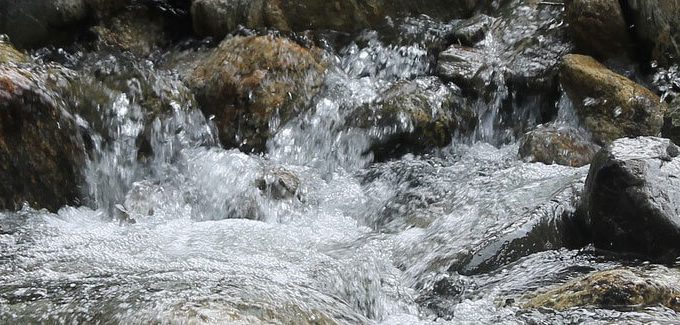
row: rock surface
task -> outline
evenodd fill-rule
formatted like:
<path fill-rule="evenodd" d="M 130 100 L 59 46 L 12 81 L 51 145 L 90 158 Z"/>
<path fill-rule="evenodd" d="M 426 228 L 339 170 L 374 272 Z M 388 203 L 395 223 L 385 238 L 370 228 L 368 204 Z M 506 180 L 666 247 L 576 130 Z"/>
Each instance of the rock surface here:
<path fill-rule="evenodd" d="M 284 31 L 322 30 L 327 29 L 345 32 L 354 32 L 366 28 L 373 28 L 386 23 L 385 16 L 395 17 L 409 15 L 425 14 L 442 19 L 469 17 L 478 6 L 477 1 L 467 0 L 444 0 L 422 1 L 403 0 L 397 1 L 374 0 L 362 1 L 357 0 L 337 1 L 313 0 L 290 0 L 286 1 L 276 0 L 194 0 L 191 9 L 195 31 L 200 35 L 223 37 L 234 30 L 240 25 L 250 28 L 260 28 L 269 27 Z"/>
<path fill-rule="evenodd" d="M 663 306 L 680 312 L 680 288 L 677 284 L 680 279 L 680 275 L 677 271 L 658 266 L 650 270 L 641 270 L 630 268 L 617 268 L 604 271 L 597 271 L 580 278 L 575 279 L 548 291 L 538 294 L 525 303 L 524 307 L 531 308 L 549 308 L 559 310 L 581 307 L 590 307 L 612 309 L 620 309 L 641 308 L 649 306 Z"/>
<path fill-rule="evenodd" d="M 668 65 L 680 63 L 680 21 L 678 18 L 678 12 L 680 12 L 680 0 L 627 0 L 628 5 L 632 13 L 635 33 L 638 39 L 642 41 L 645 54 L 662 65 Z"/>
<path fill-rule="evenodd" d="M 556 164 L 575 167 L 580 167 L 589 164 L 594 156 L 600 148 L 589 140 L 581 130 L 572 127 L 549 125 L 540 125 L 536 129 L 529 132 L 520 140 L 520 147 L 519 152 L 520 156 L 526 160 L 533 162 L 541 162 L 547 164 Z"/>
<path fill-rule="evenodd" d="M 380 161 L 407 153 L 421 153 L 430 149 L 443 147 L 451 143 L 452 137 L 456 131 L 465 134 L 473 131 L 477 121 L 475 113 L 466 106 L 457 88 L 444 84 L 435 77 L 424 77 L 411 81 L 402 81 L 395 84 L 382 94 L 380 99 L 374 103 L 362 107 L 347 119 L 348 125 L 369 130 L 370 134 L 374 136 L 371 148 L 376 160 Z"/>
<path fill-rule="evenodd" d="M 85 161 L 85 150 L 78 128 L 71 117 L 59 105 L 59 99 L 45 90 L 44 82 L 40 76 L 26 69 L 0 65 L 0 180 L 0 209 L 18 209 L 25 202 L 36 208 L 45 208 L 55 211 L 66 204 L 76 204 L 81 194 L 79 187 L 82 181 L 81 171 Z"/>
<path fill-rule="evenodd" d="M 584 192 L 584 224 L 591 230 L 593 241 L 596 247 L 612 251 L 637 254 L 653 260 L 671 261 L 680 255 L 680 181 L 678 177 L 680 173 L 680 150 L 670 140 L 651 137 L 641 137 L 634 139 L 619 139 L 601 150 L 594 159 L 591 165 Z"/>
<path fill-rule="evenodd" d="M 560 81 L 568 96 L 574 105 L 577 114 L 587 129 L 592 132 L 594 140 L 600 144 L 606 144 L 618 138 L 629 136 L 656 136 L 660 134 L 663 123 L 663 117 L 668 108 L 656 94 L 625 77 L 611 71 L 591 57 L 571 54 L 564 56 L 561 66 Z"/>
<path fill-rule="evenodd" d="M 628 29 L 622 8 L 618 0 L 570 0 L 565 1 L 566 7 L 566 20 L 569 24 L 572 36 L 578 46 L 587 53 L 595 56 L 599 58 L 614 58 L 625 55 L 631 48 L 631 42 Z"/>
<path fill-rule="evenodd" d="M 223 41 L 213 54 L 200 62 L 189 79 L 189 83 L 194 90 L 198 101 L 206 116 L 214 116 L 222 144 L 228 147 L 238 147 L 245 151 L 262 151 L 268 139 L 279 126 L 307 108 L 310 100 L 318 91 L 324 79 L 325 65 L 320 50 L 315 48 L 310 49 L 304 48 L 287 39 L 269 36 L 235 37 Z"/>

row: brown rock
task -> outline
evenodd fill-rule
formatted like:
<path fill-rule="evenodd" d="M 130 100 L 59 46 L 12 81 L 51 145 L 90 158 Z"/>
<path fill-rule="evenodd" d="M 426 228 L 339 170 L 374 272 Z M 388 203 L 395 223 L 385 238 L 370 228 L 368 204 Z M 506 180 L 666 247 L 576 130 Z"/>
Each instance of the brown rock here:
<path fill-rule="evenodd" d="M 563 59 L 560 72 L 560 81 L 568 96 L 573 103 L 577 113 L 586 128 L 592 132 L 595 141 L 601 145 L 622 137 L 650 135 L 655 136 L 659 134 L 663 125 L 663 117 L 667 109 L 666 104 L 662 103 L 659 97 L 649 90 L 625 77 L 611 71 L 591 57 L 580 55 L 565 55 Z"/>
<path fill-rule="evenodd" d="M 0 65 L 0 180 L 0 209 L 18 209 L 24 201 L 37 208 L 46 208 L 54 211 L 66 204 L 76 204 L 80 193 L 79 186 L 82 180 L 81 169 L 84 163 L 85 151 L 77 127 L 70 116 L 64 112 L 58 104 L 58 99 L 47 92 L 39 77 L 27 70 Z"/>
<path fill-rule="evenodd" d="M 521 157 L 533 162 L 541 162 L 547 164 L 554 164 L 576 167 L 580 167 L 589 164 L 597 152 L 600 148 L 583 135 L 580 130 L 570 127 L 546 126 L 541 125 L 534 130 L 530 131 L 521 139 L 519 153 Z"/>
<path fill-rule="evenodd" d="M 214 53 L 200 62 L 189 79 L 189 83 L 194 90 L 198 101 L 206 116 L 214 116 L 219 132 L 220 139 L 226 147 L 239 147 L 246 151 L 262 151 L 268 138 L 276 131 L 277 126 L 286 122 L 300 112 L 306 109 L 311 99 L 319 89 L 323 81 L 325 69 L 320 50 L 315 48 L 310 49 L 304 48 L 287 39 L 267 36 L 257 37 L 234 37 L 223 41 Z"/>
<path fill-rule="evenodd" d="M 611 58 L 625 55 L 631 47 L 631 43 L 627 25 L 625 21 L 623 11 L 618 0 L 568 0 L 566 3 L 566 19 L 570 26 L 571 34 L 578 46 L 590 54 L 600 58 Z"/>

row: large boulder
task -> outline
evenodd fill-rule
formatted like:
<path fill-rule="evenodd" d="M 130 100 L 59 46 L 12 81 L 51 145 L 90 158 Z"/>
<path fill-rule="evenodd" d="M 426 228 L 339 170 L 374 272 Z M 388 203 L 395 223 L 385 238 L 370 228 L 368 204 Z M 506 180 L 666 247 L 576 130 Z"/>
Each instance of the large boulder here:
<path fill-rule="evenodd" d="M 680 0 L 626 0 L 632 14 L 633 24 L 636 36 L 644 44 L 643 51 L 652 59 L 663 65 L 668 65 L 680 63 L 680 19 L 678 19 L 678 12 L 680 12 Z"/>
<path fill-rule="evenodd" d="M 578 46 L 588 53 L 600 58 L 610 58 L 625 55 L 631 48 L 631 42 L 623 11 L 618 0 L 565 0 L 566 8 L 566 19 L 569 24 L 572 36 Z"/>
<path fill-rule="evenodd" d="M 368 130 L 372 136 L 371 150 L 374 154 L 374 158 L 379 161 L 398 156 L 407 153 L 421 153 L 425 151 L 450 145 L 454 133 L 466 134 L 474 130 L 477 120 L 475 113 L 465 104 L 458 88 L 452 85 L 443 84 L 437 77 L 424 77 L 410 81 L 400 81 L 388 89 L 374 102 L 361 107 L 347 118 L 347 125 Z"/>
<path fill-rule="evenodd" d="M 82 139 L 73 117 L 66 113 L 60 105 L 59 97 L 46 90 L 43 76 L 27 69 L 19 68 L 0 64 L 0 179 L 0 209 L 18 209 L 25 201 L 35 208 L 45 208 L 54 211 L 66 204 L 77 204 L 81 193 L 79 187 L 83 181 L 81 171 L 85 161 L 85 151 Z"/>
<path fill-rule="evenodd" d="M 304 48 L 287 39 L 270 36 L 234 37 L 223 41 L 213 54 L 200 61 L 189 78 L 189 83 L 194 90 L 198 101 L 206 116 L 214 116 L 222 144 L 229 147 L 238 147 L 245 151 L 263 151 L 268 138 L 277 130 L 278 126 L 286 122 L 307 108 L 312 97 L 319 91 L 323 81 L 326 66 L 319 48 Z"/>
<path fill-rule="evenodd" d="M 615 141 L 601 150 L 592 161 L 584 192 L 583 222 L 592 234 L 592 239 L 596 247 L 613 251 L 637 254 L 654 260 L 671 261 L 680 255 L 680 178 L 680 158 L 677 157 L 680 151 L 670 140 L 652 137 L 641 137 L 636 139 L 628 138 Z"/>
<path fill-rule="evenodd" d="M 663 306 L 680 312 L 680 287 L 678 283 L 680 275 L 677 271 L 658 266 L 648 270 L 623 267 L 602 271 L 597 271 L 582 277 L 574 279 L 547 291 L 536 294 L 524 304 L 524 308 L 547 308 L 559 310 L 582 307 L 590 307 L 612 309 L 626 309 L 653 306 Z"/>
<path fill-rule="evenodd" d="M 592 142 L 582 131 L 574 127 L 554 125 L 540 125 L 535 129 L 525 134 L 520 141 L 520 147 L 519 152 L 520 156 L 526 160 L 533 162 L 541 162 L 547 164 L 556 164 L 575 167 L 580 167 L 589 164 L 594 156 L 600 148 Z"/>
<path fill-rule="evenodd" d="M 36 47 L 47 44 L 58 44 L 73 39 L 80 26 L 88 17 L 88 8 L 86 0 L 0 0 L 0 34 L 7 34 L 16 45 L 23 47 Z"/>
<path fill-rule="evenodd" d="M 606 144 L 618 138 L 629 136 L 656 136 L 660 134 L 667 105 L 661 101 L 658 96 L 646 88 L 608 69 L 591 57 L 587 56 L 570 54 L 565 56 L 562 61 L 560 75 L 560 82 L 573 104 L 577 114 L 587 129 L 592 132 L 594 140 L 600 144 Z"/>
<path fill-rule="evenodd" d="M 475 9 L 479 6 L 476 0 L 439 0 L 421 1 L 405 0 L 397 1 L 375 0 L 356 0 L 336 1 L 314 0 L 290 0 L 286 1 L 276 0 L 193 0 L 191 10 L 195 31 L 200 35 L 207 35 L 217 37 L 223 37 L 241 25 L 251 28 L 271 27 L 283 31 L 296 31 L 328 29 L 346 32 L 353 32 L 366 28 L 373 28 L 385 23 L 385 16 L 405 16 L 419 14 L 427 14 L 438 18 L 447 19 L 471 16 Z"/>

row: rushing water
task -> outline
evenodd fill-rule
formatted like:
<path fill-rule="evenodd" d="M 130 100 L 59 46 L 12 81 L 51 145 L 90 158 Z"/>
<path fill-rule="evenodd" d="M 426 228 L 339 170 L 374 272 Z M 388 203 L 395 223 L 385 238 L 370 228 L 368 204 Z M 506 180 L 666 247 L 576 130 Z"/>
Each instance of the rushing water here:
<path fill-rule="evenodd" d="M 530 291 L 591 271 L 619 265 L 586 249 L 569 250 L 549 233 L 558 231 L 560 217 L 574 209 L 572 200 L 582 184 L 588 169 L 525 163 L 518 158 L 516 143 L 494 146 L 485 141 L 502 132 L 495 113 L 481 114 L 478 131 L 469 138 L 456 140 L 447 148 L 422 156 L 407 155 L 397 160 L 374 164 L 366 153 L 372 137 L 387 135 L 390 129 L 360 130 L 343 128 L 343 122 L 352 109 L 374 100 L 395 81 L 428 75 L 432 70 L 432 61 L 423 45 L 386 45 L 370 33 L 361 36 L 362 46 L 353 43 L 333 54 L 323 93 L 315 98 L 314 109 L 283 126 L 269 143 L 266 155 L 251 155 L 219 148 L 210 122 L 199 112 L 176 75 L 147 61 L 129 63 L 125 57 L 77 54 L 64 60 L 83 76 L 106 75 L 114 77 L 89 80 L 107 95 L 98 104 L 103 112 L 100 126 L 91 125 L 95 148 L 86 172 L 92 204 L 80 207 L 65 207 L 55 214 L 25 208 L 17 213 L 0 213 L 0 323 L 162 324 L 269 323 L 281 324 L 374 323 L 390 324 L 479 323 L 571 323 L 676 321 L 675 312 L 658 307 L 625 312 L 593 309 L 576 309 L 563 312 L 524 309 L 512 302 Z M 257 186 L 268 177 L 277 177 L 282 172 L 296 175 L 300 184 L 294 195 L 280 197 Z M 151 117 L 145 115 L 144 87 L 150 86 L 156 94 L 167 93 L 171 112 Z M 528 234 L 540 224 L 546 231 L 525 242 L 528 247 L 506 249 L 507 259 L 491 262 L 481 260 L 519 236 Z M 136 140 L 149 124 L 151 156 L 141 158 Z M 560 100 L 558 121 L 571 124 L 574 118 L 567 100 Z"/>

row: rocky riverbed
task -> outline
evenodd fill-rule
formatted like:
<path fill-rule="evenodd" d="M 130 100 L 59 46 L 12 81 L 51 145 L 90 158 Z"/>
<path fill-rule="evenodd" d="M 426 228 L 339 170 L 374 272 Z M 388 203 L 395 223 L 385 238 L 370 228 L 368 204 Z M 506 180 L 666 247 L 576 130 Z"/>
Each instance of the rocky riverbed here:
<path fill-rule="evenodd" d="M 680 0 L 487 0 L 368 0 L 328 1 L 306 0 L 0 0 L 0 324 L 431 324 L 674 323 L 680 321 L 680 180 L 680 46 Z"/>

